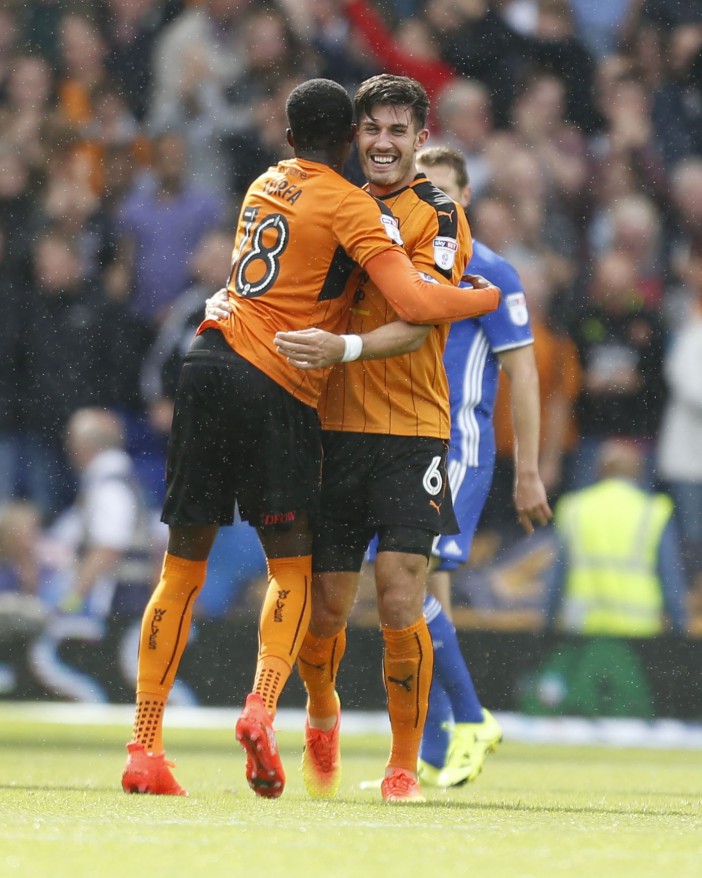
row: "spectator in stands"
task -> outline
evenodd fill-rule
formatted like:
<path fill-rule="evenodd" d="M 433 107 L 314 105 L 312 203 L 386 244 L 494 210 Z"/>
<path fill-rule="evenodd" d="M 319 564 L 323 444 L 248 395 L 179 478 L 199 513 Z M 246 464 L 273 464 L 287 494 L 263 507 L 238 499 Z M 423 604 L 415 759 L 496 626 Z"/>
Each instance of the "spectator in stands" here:
<path fill-rule="evenodd" d="M 519 227 L 519 234 L 525 244 L 550 262 L 550 269 L 560 289 L 570 289 L 577 272 L 576 259 L 582 248 L 582 216 L 586 213 L 587 169 L 585 141 L 581 132 L 565 118 L 565 87 L 561 77 L 549 72 L 530 71 L 517 92 L 511 111 L 509 128 L 494 135 L 490 140 L 489 153 L 495 172 L 493 190 L 511 199 Z"/>
<path fill-rule="evenodd" d="M 106 66 L 107 47 L 98 27 L 88 18 L 69 10 L 61 19 L 58 33 L 60 56 L 58 90 L 59 105 L 67 120 L 85 130 L 89 127 L 94 109 L 93 98 L 96 92 L 110 83 L 111 78 Z"/>
<path fill-rule="evenodd" d="M 241 23 L 241 31 L 247 47 L 247 65 L 245 71 L 236 79 L 237 109 L 244 107 L 255 114 L 256 101 L 270 96 L 276 92 L 282 82 L 292 80 L 302 81 L 316 76 L 318 63 L 309 45 L 298 38 L 281 9 L 273 2 L 266 7 L 254 9 Z"/>
<path fill-rule="evenodd" d="M 377 71 L 377 67 L 372 58 L 368 57 L 367 46 L 355 37 L 355 32 L 349 18 L 345 13 L 343 5 L 334 0 L 317 0 L 308 8 L 309 18 L 300 24 L 308 34 L 312 32 L 312 48 L 317 54 L 321 65 L 319 75 L 340 82 L 352 93 L 358 84 Z M 288 5 L 300 6 L 293 0 L 288 0 Z"/>
<path fill-rule="evenodd" d="M 22 356 L 22 312 L 29 282 L 31 216 L 35 197 L 28 166 L 15 146 L 0 140 L 0 300 L 2 304 L 2 320 L 0 324 L 0 441 L 0 504 L 26 491 L 26 483 L 35 476 L 22 465 L 22 413 L 27 391 L 26 371 Z"/>
<path fill-rule="evenodd" d="M 675 502 L 680 528 L 683 551 L 689 577 L 702 583 L 702 431 L 702 293 L 702 242 L 695 242 L 682 265 L 683 280 L 692 300 L 689 315 L 680 328 L 665 358 L 664 371 L 668 392 L 658 444 L 658 473 L 666 483 Z"/>
<path fill-rule="evenodd" d="M 508 138 L 497 137 L 491 146 L 491 155 L 494 166 L 499 169 L 491 191 L 502 198 L 509 206 L 516 224 L 516 237 L 524 249 L 547 261 L 549 271 L 559 289 L 570 289 L 576 274 L 576 259 L 579 252 L 579 231 L 576 223 L 560 198 L 555 188 L 550 186 L 549 173 L 533 150 Z"/>
<path fill-rule="evenodd" d="M 576 5 L 580 0 L 506 0 L 496 5 L 499 13 L 510 29 L 522 37 L 520 56 L 517 67 L 517 78 L 521 79 L 538 71 L 554 75 L 566 82 L 567 100 L 567 118 L 585 133 L 597 122 L 597 113 L 593 112 L 591 80 L 597 53 L 593 52 L 588 44 L 588 36 L 577 26 Z M 601 0 L 588 0 L 589 8 Z M 630 0 L 613 0 L 613 5 Z M 583 105 L 577 105 L 581 99 L 585 99 Z"/>
<path fill-rule="evenodd" d="M 521 238 L 519 226 L 513 210 L 511 200 L 503 194 L 491 193 L 475 201 L 471 209 L 472 218 L 471 227 L 477 237 L 493 250 L 511 262 L 529 256 L 537 256 Z"/>
<path fill-rule="evenodd" d="M 4 281 L 19 284 L 26 281 L 34 206 L 36 198 L 36 187 L 32 178 L 30 167 L 21 151 L 13 144 L 0 139 L 0 264 L 3 268 Z"/>
<path fill-rule="evenodd" d="M 486 85 L 492 97 L 494 116 L 498 127 L 506 123 L 515 85 L 524 57 L 524 40 L 508 26 L 495 9 L 495 4 L 482 0 L 427 0 L 424 9 L 424 16 L 432 29 L 442 58 L 460 76 L 478 80 Z"/>
<path fill-rule="evenodd" d="M 4 102 L 0 102 L 0 129 L 3 141 L 14 146 L 21 155 L 24 162 L 36 173 L 41 169 L 44 154 L 41 142 L 42 127 L 45 119 L 51 112 L 53 97 L 53 76 L 47 61 L 39 55 L 21 54 L 15 57 L 6 85 Z"/>
<path fill-rule="evenodd" d="M 421 83 L 431 99 L 458 76 L 455 67 L 442 59 L 430 26 L 425 18 L 410 17 L 400 20 L 392 30 L 370 0 L 344 0 L 344 10 L 356 33 L 360 34 L 377 69 L 413 78 Z"/>
<path fill-rule="evenodd" d="M 274 7 L 253 10 L 241 25 L 248 51 L 248 68 L 236 81 L 237 107 L 246 108 L 247 125 L 239 124 L 238 129 L 227 138 L 229 156 L 228 169 L 230 187 L 238 197 L 242 196 L 253 179 L 281 158 L 293 155 L 285 136 L 285 100 L 290 91 L 304 80 L 315 77 L 319 62 L 310 48 L 297 37 L 280 11 Z"/>
<path fill-rule="evenodd" d="M 626 24 L 626 39 L 631 40 L 632 36 L 639 32 L 647 25 L 654 27 L 663 34 L 667 33 L 677 26 L 689 23 L 702 21 L 702 11 L 697 3 L 692 0 L 684 0 L 678 3 L 671 3 L 667 0 L 633 0 L 632 8 Z"/>
<path fill-rule="evenodd" d="M 155 562 L 152 546 L 153 513 L 146 505 L 132 462 L 124 447 L 123 424 L 114 412 L 101 408 L 80 408 L 71 415 L 66 428 L 66 446 L 69 458 L 79 477 L 78 493 L 74 503 L 52 527 L 53 536 L 74 549 L 75 559 L 60 606 L 66 612 L 86 612 L 104 618 L 118 616 L 140 617 L 150 594 Z"/>
<path fill-rule="evenodd" d="M 540 440 L 539 471 L 550 498 L 555 499 L 561 491 L 578 438 L 574 409 L 581 383 L 581 369 L 575 344 L 554 317 L 558 305 L 555 286 L 544 261 L 537 259 L 517 259 L 514 264 L 522 280 L 529 309 L 531 327 L 534 338 L 534 352 L 540 387 Z M 491 510 L 491 525 L 500 530 L 498 519 L 503 517 L 502 506 L 510 500 L 513 478 L 514 438 L 511 424 L 509 383 L 502 374 L 499 383 L 494 415 L 497 461 Z M 517 525 L 510 530 L 514 536 L 520 533 Z"/>
<path fill-rule="evenodd" d="M 640 449 L 620 439 L 609 439 L 600 447 L 597 460 L 597 483 L 562 497 L 556 507 L 554 522 L 558 546 L 557 556 L 548 586 L 548 624 L 566 632 L 595 636 L 648 637 L 659 635 L 669 628 L 679 635 L 686 630 L 686 586 L 680 554 L 671 498 L 664 494 L 650 494 L 639 486 L 645 463 Z"/>
<path fill-rule="evenodd" d="M 603 118 L 603 126 L 590 138 L 589 148 L 593 157 L 593 172 L 596 179 L 614 164 L 622 164 L 633 172 L 637 191 L 662 203 L 666 187 L 663 158 L 656 139 L 651 116 L 652 104 L 651 91 L 635 70 L 627 70 L 626 66 L 605 65 L 599 84 L 598 105 Z"/>
<path fill-rule="evenodd" d="M 525 61 L 529 68 L 550 72 L 562 80 L 566 86 L 565 117 L 586 133 L 592 132 L 597 124 L 597 114 L 593 103 L 592 89 L 595 66 L 594 60 L 575 28 L 571 7 L 568 0 L 538 0 L 534 34 L 528 39 L 523 51 Z"/>
<path fill-rule="evenodd" d="M 529 73 L 522 81 L 512 107 L 509 134 L 515 143 L 528 148 L 539 161 L 546 174 L 546 184 L 550 198 L 577 215 L 582 213 L 582 197 L 587 180 L 586 145 L 582 132 L 566 118 L 566 84 L 558 74 L 537 70 Z"/>
<path fill-rule="evenodd" d="M 42 527 L 41 511 L 31 502 L 24 500 L 12 500 L 0 506 L 0 595 L 9 593 L 32 597 L 41 602 L 46 609 L 55 607 L 58 591 L 58 555 L 49 545 Z"/>
<path fill-rule="evenodd" d="M 52 69 L 57 70 L 60 65 L 60 47 L 59 35 L 60 23 L 65 13 L 67 4 L 56 0 L 41 0 L 41 2 L 14 4 L 18 9 L 18 18 L 21 36 L 28 50 L 36 53 L 47 59 Z"/>
<path fill-rule="evenodd" d="M 480 198 L 489 187 L 496 170 L 490 163 L 487 149 L 494 127 L 490 93 L 484 84 L 476 80 L 460 77 L 455 79 L 440 90 L 436 104 L 435 117 L 439 130 L 437 139 L 449 146 L 458 149 L 466 159 L 467 164 L 471 171 L 471 185 L 475 200 Z"/>
<path fill-rule="evenodd" d="M 288 93 L 299 83 L 295 78 L 282 81 L 273 89 L 272 93 L 256 100 L 255 105 L 255 123 L 229 139 L 233 159 L 230 168 L 231 190 L 237 207 L 252 180 L 280 159 L 292 157 L 293 151 L 285 139 L 285 103 Z"/>
<path fill-rule="evenodd" d="M 583 385 L 578 401 L 577 411 L 581 437 L 576 457 L 574 477 L 576 488 L 592 482 L 597 451 L 603 440 L 614 436 L 638 441 L 645 452 L 647 485 L 652 481 L 652 444 L 657 434 L 665 389 L 662 372 L 664 330 L 660 314 L 645 305 L 642 291 L 638 284 L 638 267 L 627 253 L 612 250 L 599 257 L 594 265 L 590 301 L 586 303 L 574 321 L 571 332 L 578 349 L 583 369 Z"/>
<path fill-rule="evenodd" d="M 102 272 L 114 258 L 114 225 L 111 218 L 105 212 L 92 180 L 81 161 L 73 154 L 66 163 L 54 161 L 46 166 L 42 188 L 38 194 L 33 228 L 40 229 L 50 226 L 60 231 L 73 240 L 80 253 L 87 277 L 100 284 Z"/>
<path fill-rule="evenodd" d="M 99 0 L 101 28 L 107 47 L 106 65 L 120 94 L 127 102 L 130 111 L 139 122 L 145 118 L 149 103 L 153 75 L 152 52 L 164 16 L 163 3 L 159 0 Z"/>
<path fill-rule="evenodd" d="M 129 310 L 155 332 L 166 315 L 166 309 L 187 283 L 189 261 L 199 241 L 208 230 L 221 224 L 225 216 L 225 205 L 220 195 L 211 190 L 192 185 L 187 180 L 187 149 L 185 137 L 174 133 L 164 133 L 153 141 L 153 167 L 151 172 L 137 179 L 135 186 L 122 205 L 118 220 L 121 238 L 119 258 L 125 263 L 131 280 L 129 290 L 125 291 Z"/>
<path fill-rule="evenodd" d="M 611 248 L 628 254 L 637 266 L 637 286 L 642 292 L 644 303 L 652 309 L 659 310 L 663 306 L 664 290 L 664 277 L 662 251 L 661 216 L 654 202 L 643 194 L 623 197 L 611 208 Z"/>
<path fill-rule="evenodd" d="M 128 365 L 134 357 L 123 311 L 120 306 L 105 299 L 98 283 L 89 280 L 76 241 L 64 232 L 48 228 L 40 233 L 32 243 L 32 286 L 22 298 L 20 316 L 25 397 L 22 401 L 22 419 L 25 432 L 21 448 L 24 464 L 33 478 L 29 493 L 45 515 L 52 515 L 67 503 L 71 495 L 71 480 L 63 453 L 63 437 L 67 420 L 77 408 L 87 405 L 111 405 L 121 403 L 129 391 L 122 383 L 130 381 Z"/>
<path fill-rule="evenodd" d="M 225 283 L 231 265 L 232 237 L 230 232 L 214 229 L 203 236 L 191 260 L 191 282 L 172 304 L 168 315 L 152 345 L 146 353 L 141 373 L 141 393 L 147 409 L 151 425 L 158 433 L 167 434 L 170 430 L 176 389 L 182 361 L 191 344 L 195 331 L 204 318 L 204 301 Z"/>
<path fill-rule="evenodd" d="M 57 572 L 43 550 L 44 536 L 41 527 L 41 514 L 34 505 L 26 501 L 10 501 L 0 507 L 0 642 L 15 656 L 20 656 L 24 652 L 28 640 L 36 636 L 46 624 L 55 605 Z M 5 691 L 9 692 L 13 687 L 15 676 L 8 666 L 2 663 L 0 669 L 6 681 L 12 681 Z"/>
<path fill-rule="evenodd" d="M 573 20 L 576 32 L 580 35 L 586 47 L 595 58 L 600 58 L 611 54 L 616 51 L 623 36 L 628 17 L 635 4 L 634 0 L 571 0 Z"/>
<path fill-rule="evenodd" d="M 7 239 L 4 229 L 0 224 L 0 299 L 4 313 L 0 322 L 0 349 L 2 353 L 0 360 L 0 505 L 16 497 L 25 475 L 21 462 L 22 450 L 22 405 L 26 391 L 22 358 L 21 336 L 22 316 L 22 300 L 26 290 L 26 278 L 22 269 L 8 254 Z M 0 158 L 0 182 L 2 178 L 2 162 Z"/>
<path fill-rule="evenodd" d="M 253 107 L 238 104 L 234 85 L 247 69 L 248 50 L 242 25 L 253 8 L 252 0 L 204 0 L 200 3 L 186 5 L 178 16 L 162 30 L 156 40 L 153 55 L 153 87 L 148 116 L 151 130 L 158 132 L 168 129 L 180 131 L 187 139 L 189 159 L 187 170 L 189 180 L 214 188 L 227 186 L 230 157 L 223 137 L 241 130 L 251 124 Z"/>
<path fill-rule="evenodd" d="M 634 171 L 625 160 L 618 159 L 598 165 L 596 174 L 592 175 L 590 186 L 591 201 L 588 206 L 587 223 L 585 234 L 586 253 L 600 254 L 611 247 L 613 239 L 612 218 L 618 204 L 641 196 L 642 191 Z M 649 204 L 651 200 L 643 196 Z"/>
<path fill-rule="evenodd" d="M 679 276 L 684 270 L 684 266 L 693 243 L 702 239 L 702 156 L 690 155 L 673 166 L 670 175 L 670 216 L 666 231 L 668 256 L 673 272 Z"/>
<path fill-rule="evenodd" d="M 13 67 L 13 60 L 21 44 L 21 31 L 15 11 L 8 5 L 3 5 L 0 9 L 0 93 L 5 92 Z"/>
<path fill-rule="evenodd" d="M 664 64 L 662 80 L 653 95 L 652 119 L 660 145 L 664 163 L 669 168 L 689 154 L 702 155 L 702 22 L 679 24 L 671 31 L 663 54 Z"/>

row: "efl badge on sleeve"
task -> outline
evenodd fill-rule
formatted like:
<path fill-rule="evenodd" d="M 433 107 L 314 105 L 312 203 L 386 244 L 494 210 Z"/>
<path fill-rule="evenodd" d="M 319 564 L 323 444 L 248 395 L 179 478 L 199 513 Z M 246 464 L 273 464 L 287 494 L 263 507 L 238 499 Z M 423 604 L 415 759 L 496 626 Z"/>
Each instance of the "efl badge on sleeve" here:
<path fill-rule="evenodd" d="M 528 322 L 529 318 L 525 295 L 522 291 L 506 295 L 504 301 L 506 305 L 512 322 L 518 326 L 525 326 Z"/>
<path fill-rule="evenodd" d="M 456 239 L 444 237 L 436 237 L 433 242 L 435 264 L 442 270 L 449 270 L 453 267 L 458 249 L 458 243 Z"/>
<path fill-rule="evenodd" d="M 403 247 L 403 241 L 401 236 L 397 219 L 393 216 L 389 216 L 385 214 L 381 214 L 380 219 L 389 238 L 395 243 Z"/>

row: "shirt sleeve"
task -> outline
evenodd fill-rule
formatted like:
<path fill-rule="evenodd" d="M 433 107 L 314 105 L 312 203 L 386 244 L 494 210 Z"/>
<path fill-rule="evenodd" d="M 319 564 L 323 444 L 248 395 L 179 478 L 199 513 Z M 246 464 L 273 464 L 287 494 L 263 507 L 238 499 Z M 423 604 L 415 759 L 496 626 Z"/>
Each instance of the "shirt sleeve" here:
<path fill-rule="evenodd" d="M 528 345 L 534 342 L 530 321 L 527 301 L 519 275 L 509 263 L 503 260 L 487 266 L 472 260 L 466 271 L 483 275 L 492 283 L 499 287 L 502 292 L 501 302 L 495 311 L 480 318 L 481 326 L 490 344 L 492 350 L 497 353 Z"/>
<path fill-rule="evenodd" d="M 333 221 L 333 233 L 350 258 L 363 266 L 372 258 L 392 248 L 400 250 L 403 244 L 398 222 L 392 213 L 368 193 L 361 189 L 354 187 L 340 203 L 335 213 Z"/>
<path fill-rule="evenodd" d="M 443 323 L 479 316 L 496 309 L 500 299 L 500 290 L 495 287 L 469 289 L 452 286 L 446 282 L 440 283 L 425 273 L 419 274 L 403 251 L 381 254 L 368 263 L 368 272 L 372 280 L 400 318 L 412 323 Z"/>

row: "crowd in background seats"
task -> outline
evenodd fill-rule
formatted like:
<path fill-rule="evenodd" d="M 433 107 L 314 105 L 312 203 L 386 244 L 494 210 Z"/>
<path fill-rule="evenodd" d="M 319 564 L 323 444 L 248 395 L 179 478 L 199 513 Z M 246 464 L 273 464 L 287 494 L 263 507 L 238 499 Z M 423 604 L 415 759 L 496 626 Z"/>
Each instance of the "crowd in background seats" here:
<path fill-rule="evenodd" d="M 649 483 L 666 487 L 674 497 L 691 586 L 702 583 L 702 382 L 702 319 L 702 8 L 692 0 L 202 0 L 7 0 L 0 9 L 0 404 L 0 504 L 28 499 L 46 527 L 72 503 L 77 483 L 65 450 L 65 428 L 75 410 L 97 406 L 116 411 L 125 423 L 127 448 L 152 508 L 160 506 L 165 445 L 177 362 L 205 297 L 226 280 L 230 242 L 241 197 L 251 179 L 279 157 L 286 157 L 284 101 L 292 86 L 311 76 L 331 76 L 352 91 L 366 77 L 382 70 L 417 77 L 432 96 L 431 143 L 451 144 L 466 154 L 474 191 L 470 217 L 473 234 L 519 266 L 538 330 L 559 360 L 542 357 L 543 472 L 551 497 L 592 480 L 596 449 L 608 436 L 628 437 L 645 451 Z M 502 452 L 486 520 L 497 529 L 510 527 L 510 442 L 498 410 L 498 444 Z M 239 544 L 250 539 L 235 529 L 225 540 L 223 568 L 233 568 Z M 362 183 L 354 160 L 348 165 L 349 178 Z M 214 598 L 215 613 L 228 603 Z"/>

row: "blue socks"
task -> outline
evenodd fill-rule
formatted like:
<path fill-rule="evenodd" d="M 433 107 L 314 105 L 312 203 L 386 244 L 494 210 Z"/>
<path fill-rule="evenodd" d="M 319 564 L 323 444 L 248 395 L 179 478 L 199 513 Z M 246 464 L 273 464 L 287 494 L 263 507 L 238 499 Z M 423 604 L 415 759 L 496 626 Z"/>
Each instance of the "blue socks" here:
<path fill-rule="evenodd" d="M 436 598 L 428 594 L 424 603 L 424 613 L 434 645 L 434 676 L 430 692 L 429 709 L 421 746 L 421 758 L 435 767 L 443 767 L 449 735 L 441 726 L 452 721 L 459 723 L 479 723 L 483 721 L 482 707 L 460 648 L 455 628 L 444 612 Z"/>
<path fill-rule="evenodd" d="M 438 680 L 435 669 L 429 696 L 429 706 L 421 743 L 420 758 L 426 762 L 437 768 L 442 768 L 444 764 L 449 741 L 449 734 L 444 725 L 452 720 L 451 702 L 446 691 Z"/>

